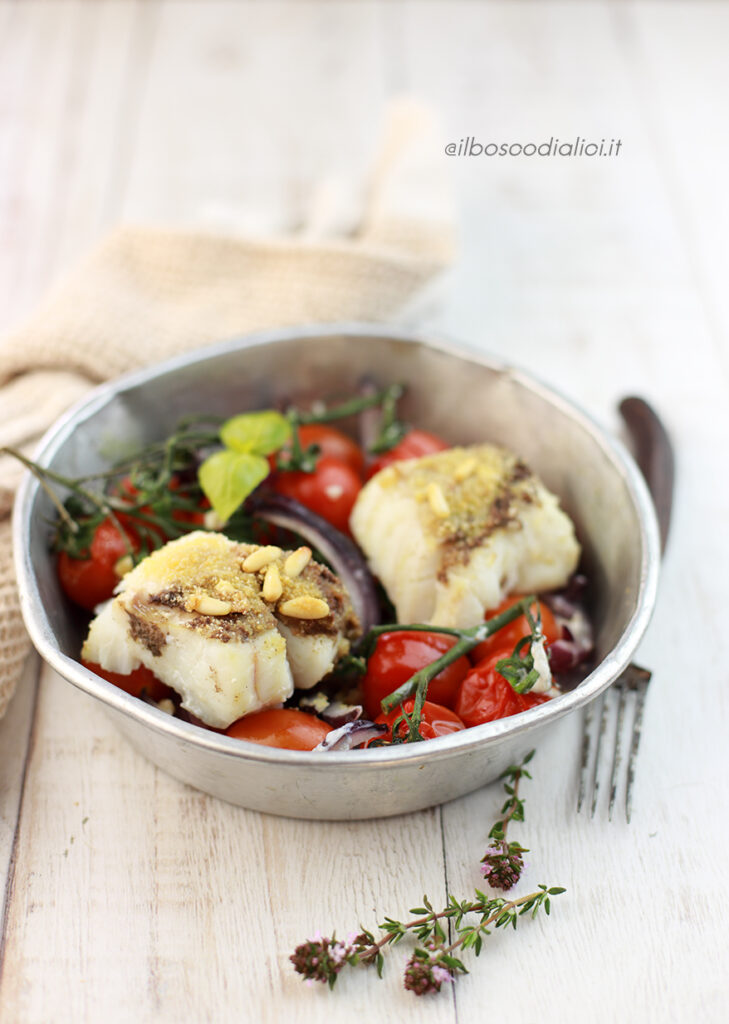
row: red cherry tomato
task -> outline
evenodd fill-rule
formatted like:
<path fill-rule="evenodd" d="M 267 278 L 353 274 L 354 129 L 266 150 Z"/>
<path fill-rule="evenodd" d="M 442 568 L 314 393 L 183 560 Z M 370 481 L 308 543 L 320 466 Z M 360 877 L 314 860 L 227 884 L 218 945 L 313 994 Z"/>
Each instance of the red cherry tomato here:
<path fill-rule="evenodd" d="M 96 527 L 89 551 L 89 557 L 84 559 L 73 558 L 65 552 L 59 553 L 57 569 L 61 587 L 71 600 L 88 610 L 92 610 L 100 603 L 110 598 L 120 578 L 114 570 L 117 562 L 128 553 L 128 545 L 112 519 L 105 519 Z M 139 548 L 139 540 L 131 528 L 123 523 L 124 530 L 134 551 Z"/>
<path fill-rule="evenodd" d="M 205 512 L 201 510 L 199 511 L 180 509 L 175 509 L 172 513 L 172 519 L 177 522 L 189 524 L 193 526 L 204 526 L 205 522 Z"/>
<path fill-rule="evenodd" d="M 452 710 L 432 702 L 425 701 L 423 705 L 422 714 L 419 730 L 424 739 L 430 739 L 456 732 L 464 729 L 464 723 Z M 379 715 L 375 720 L 377 724 L 387 724 L 388 732 L 383 738 L 387 740 L 392 738 L 392 727 L 404 709 L 409 715 L 412 711 L 414 706 L 414 698 L 408 698 L 402 705 L 385 714 Z M 407 727 L 404 720 L 398 728 L 398 735 L 403 736 L 407 734 Z"/>
<path fill-rule="evenodd" d="M 210 503 L 207 498 L 203 497 L 199 500 L 198 509 L 172 509 L 171 518 L 177 522 L 189 524 L 193 526 L 204 526 L 205 518 L 205 511 L 210 508 Z M 119 484 L 118 489 L 121 496 L 135 502 L 139 492 L 138 488 L 134 486 L 129 477 L 124 477 Z M 168 487 L 170 491 L 177 491 L 181 485 L 180 478 L 174 473 L 169 480 Z M 149 529 L 157 534 L 164 543 L 170 539 L 160 528 L 150 525 Z M 150 514 L 154 512 L 150 506 L 143 506 L 141 511 Z"/>
<path fill-rule="evenodd" d="M 204 526 L 205 520 L 205 512 L 210 509 L 210 501 L 202 495 L 198 503 L 198 509 L 174 509 L 172 512 L 172 517 L 176 522 L 187 523 L 193 526 Z M 177 475 L 173 475 L 169 483 L 169 490 L 174 491 L 179 489 L 181 485 L 180 479 Z"/>
<path fill-rule="evenodd" d="M 298 428 L 299 438 L 302 449 L 315 445 L 320 449 L 319 456 L 328 456 L 348 465 L 361 477 L 364 465 L 364 453 L 357 443 L 353 439 L 336 428 L 325 424 L 305 424 Z M 292 446 L 288 443 L 278 454 L 284 461 Z M 272 465 L 275 466 L 275 457 Z"/>
<path fill-rule="evenodd" d="M 325 455 L 319 458 L 313 473 L 307 473 L 299 471 L 283 471 L 275 474 L 271 482 L 274 489 L 279 493 L 291 497 L 321 516 L 341 532 L 347 533 L 350 513 L 362 485 L 360 478 L 350 465 Z"/>
<path fill-rule="evenodd" d="M 497 649 L 508 648 L 510 656 L 519 640 L 530 634 L 530 627 L 525 615 L 522 615 L 476 646 L 470 653 L 471 662 L 477 664 Z M 538 601 L 542 624 L 542 630 L 545 637 L 547 647 L 562 636 L 561 628 L 557 623 L 549 607 L 544 602 Z M 520 599 L 521 595 L 513 595 L 503 600 L 497 609 L 488 612 L 487 619 L 505 611 Z"/>
<path fill-rule="evenodd" d="M 422 430 L 413 429 L 408 432 L 402 440 L 389 451 L 376 458 L 367 470 L 367 479 L 395 462 L 416 458 L 446 450 L 451 446 L 437 436 Z"/>
<path fill-rule="evenodd" d="M 104 669 L 99 664 L 82 661 L 83 665 L 101 677 L 135 697 L 141 697 L 143 690 L 152 700 L 157 701 L 174 696 L 174 691 L 161 681 L 146 667 L 142 666 L 128 674 L 115 673 Z"/>
<path fill-rule="evenodd" d="M 235 722 L 224 731 L 226 735 L 260 744 L 279 748 L 299 750 L 313 750 L 333 728 L 311 714 L 294 709 L 271 709 L 248 715 Z"/>
<path fill-rule="evenodd" d="M 446 634 L 412 631 L 397 632 L 382 634 L 377 640 L 375 650 L 368 662 L 367 671 L 362 680 L 364 708 L 371 719 L 382 712 L 381 701 L 411 677 L 415 672 L 436 660 L 456 643 L 456 638 Z M 432 702 L 452 708 L 461 683 L 470 669 L 470 664 L 466 656 L 461 656 L 439 673 L 429 684 L 427 697 Z"/>
<path fill-rule="evenodd" d="M 466 727 L 470 727 L 517 714 L 547 700 L 545 696 L 531 693 L 519 694 L 514 691 L 510 684 L 496 669 L 496 663 L 501 659 L 510 657 L 512 648 L 504 648 L 494 652 L 471 670 L 462 683 L 454 708 Z"/>

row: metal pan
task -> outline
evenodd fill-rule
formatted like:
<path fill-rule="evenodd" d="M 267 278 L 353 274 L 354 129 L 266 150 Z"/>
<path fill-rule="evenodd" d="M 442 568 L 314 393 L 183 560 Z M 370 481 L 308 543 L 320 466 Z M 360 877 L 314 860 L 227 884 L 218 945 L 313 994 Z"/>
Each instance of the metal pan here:
<path fill-rule="evenodd" d="M 17 497 L 14 539 L 23 613 L 32 640 L 43 657 L 62 676 L 101 703 L 121 731 L 138 750 L 174 777 L 232 803 L 270 813 L 302 818 L 351 820 L 405 813 L 458 797 L 488 782 L 538 743 L 544 729 L 598 696 L 627 666 L 648 623 L 656 597 L 660 541 L 652 503 L 641 475 L 625 449 L 576 406 L 529 375 L 484 356 L 433 339 L 369 325 L 345 324 L 288 329 L 255 335 L 186 355 L 103 386 L 67 414 L 45 437 L 38 460 L 72 476 L 106 467 L 103 453 L 123 441 L 139 444 L 165 436 L 183 415 L 213 411 L 223 415 L 269 406 L 283 398 L 303 401 L 351 394 L 366 373 L 383 385 L 400 380 L 409 386 L 402 410 L 408 420 L 460 444 L 490 440 L 517 451 L 559 497 L 577 525 L 592 589 L 592 614 L 596 630 L 597 665 L 575 690 L 522 714 L 420 744 L 341 753 L 298 752 L 262 747 L 211 733 L 171 717 L 119 690 L 80 665 L 77 660 L 87 621 L 60 593 L 45 522 L 54 512 L 36 480 L 28 475 Z"/>

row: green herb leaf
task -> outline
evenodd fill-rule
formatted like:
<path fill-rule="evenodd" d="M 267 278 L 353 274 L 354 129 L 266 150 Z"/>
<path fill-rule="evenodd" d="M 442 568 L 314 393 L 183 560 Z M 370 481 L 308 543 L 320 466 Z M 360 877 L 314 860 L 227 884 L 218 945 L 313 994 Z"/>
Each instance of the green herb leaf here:
<path fill-rule="evenodd" d="M 280 413 L 273 410 L 262 411 L 238 415 L 226 421 L 220 429 L 220 438 L 224 445 L 236 452 L 264 456 L 279 450 L 291 436 L 291 425 L 288 419 Z"/>
<path fill-rule="evenodd" d="M 245 499 L 269 473 L 269 463 L 260 455 L 225 450 L 214 454 L 204 461 L 199 470 L 198 477 L 201 488 L 211 503 L 213 509 L 222 521 L 227 521 Z"/>

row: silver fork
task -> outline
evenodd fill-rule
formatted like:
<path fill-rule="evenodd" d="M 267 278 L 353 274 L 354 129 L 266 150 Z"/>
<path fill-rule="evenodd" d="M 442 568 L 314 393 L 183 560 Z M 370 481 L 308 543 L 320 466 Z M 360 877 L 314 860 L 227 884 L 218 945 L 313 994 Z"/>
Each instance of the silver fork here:
<path fill-rule="evenodd" d="M 611 821 L 619 786 L 618 780 L 622 769 L 626 713 L 633 713 L 625 788 L 625 810 L 627 823 L 631 820 L 633 786 L 641 734 L 646 693 L 652 672 L 631 663 L 595 704 L 587 706 L 584 722 L 577 809 L 579 814 L 590 792 L 590 816 L 594 818 L 600 792 L 600 773 L 605 736 L 610 734 L 614 736 L 608 810 L 608 817 Z M 654 410 L 643 399 L 632 397 L 623 400 L 619 407 L 633 443 L 636 459 L 649 487 L 656 509 L 661 539 L 661 551 L 665 550 L 671 515 L 674 479 L 674 456 L 670 439 L 662 422 Z M 594 728 L 596 719 L 600 723 Z"/>
<path fill-rule="evenodd" d="M 629 730 L 630 743 L 624 793 L 626 821 L 630 824 L 632 809 L 632 793 L 636 764 L 642 729 L 643 713 L 648 684 L 651 678 L 651 672 L 632 663 L 600 699 L 586 708 L 584 724 L 577 809 L 579 814 L 590 793 L 590 817 L 594 817 L 600 792 L 600 765 L 603 760 L 604 740 L 607 734 L 614 733 L 608 812 L 608 819 L 612 818 L 618 792 L 618 780 L 622 769 L 626 713 L 632 713 L 632 725 Z M 600 721 L 597 730 L 593 728 L 595 720 Z"/>

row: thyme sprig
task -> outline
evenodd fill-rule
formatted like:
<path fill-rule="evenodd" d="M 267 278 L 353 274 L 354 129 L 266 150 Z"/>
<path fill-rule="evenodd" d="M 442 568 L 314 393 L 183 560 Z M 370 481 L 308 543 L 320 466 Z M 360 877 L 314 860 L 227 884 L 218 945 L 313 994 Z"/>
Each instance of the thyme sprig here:
<path fill-rule="evenodd" d="M 529 779 L 533 778 L 525 766 L 531 762 L 535 752 L 533 749 L 527 754 L 519 765 L 511 765 L 499 776 L 499 780 L 505 780 L 504 788 L 508 798 L 501 809 L 502 817 L 495 822 L 489 834 L 489 838 L 500 840 L 505 838 L 508 825 L 511 820 L 524 822 L 524 801 L 519 796 L 519 786 L 522 776 Z"/>
<path fill-rule="evenodd" d="M 381 978 L 384 966 L 383 950 L 410 935 L 415 937 L 419 943 L 407 962 L 405 972 L 405 987 L 418 995 L 439 991 L 443 983 L 454 981 L 457 975 L 468 973 L 466 966 L 455 953 L 472 949 L 475 956 L 480 956 L 484 937 L 491 934 L 492 928 L 517 927 L 518 919 L 528 913 L 534 918 L 542 908 L 548 916 L 551 909 L 550 897 L 564 892 L 565 888 L 540 884 L 535 891 L 513 900 L 489 896 L 475 888 L 473 898 L 460 900 L 450 895 L 446 907 L 436 912 L 427 897 L 423 897 L 423 906 L 411 908 L 410 913 L 420 915 L 404 922 L 388 917 L 377 928 L 385 934 L 378 940 L 371 931 L 364 930 L 342 942 L 332 938 L 317 937 L 297 946 L 290 958 L 296 972 L 307 979 L 326 982 L 332 989 L 343 966 L 374 966 Z M 442 921 L 451 921 L 458 937 L 448 945 Z M 475 922 L 465 920 L 470 914 L 479 918 Z"/>
<path fill-rule="evenodd" d="M 481 871 L 491 887 L 506 890 L 511 889 L 520 878 L 524 866 L 523 854 L 530 851 L 517 842 L 506 842 L 507 827 L 511 821 L 524 821 L 524 801 L 519 796 L 519 784 L 522 777 L 532 778 L 526 767 L 536 751 L 532 750 L 519 765 L 510 765 L 499 777 L 504 783 L 507 799 L 501 809 L 501 817 L 493 824 L 488 836 L 492 840 L 481 861 Z"/>
<path fill-rule="evenodd" d="M 281 452 L 277 460 L 277 469 L 311 472 L 315 470 L 319 449 L 316 444 L 304 448 L 301 443 L 299 428 L 305 425 L 330 423 L 356 415 L 373 408 L 381 408 L 382 413 L 379 432 L 369 449 L 370 454 L 378 454 L 389 450 L 402 439 L 406 427 L 397 418 L 397 403 L 404 393 L 404 387 L 400 383 L 354 397 L 336 405 L 329 407 L 322 403 L 307 411 L 291 406 L 285 414 L 291 428 L 291 445 Z"/>
<path fill-rule="evenodd" d="M 40 465 L 13 448 L 4 448 L 2 452 L 18 459 L 36 476 L 59 514 L 52 543 L 55 550 L 65 551 L 74 558 L 86 558 L 97 526 L 109 518 L 119 532 L 129 554 L 135 562 L 161 544 L 199 526 L 194 517 L 199 512 L 202 493 L 196 480 L 196 467 L 199 450 L 217 437 L 217 431 L 201 430 L 198 424 L 182 425 L 164 441 L 147 446 L 133 456 L 105 471 L 73 477 Z M 67 494 L 63 499 L 57 489 Z M 102 484 L 94 488 L 88 484 Z M 178 477 L 172 488 L 173 477 Z"/>
<path fill-rule="evenodd" d="M 530 606 L 537 603 L 536 595 L 530 595 L 517 601 L 506 610 L 476 626 L 465 629 L 435 626 L 427 624 L 410 624 L 404 625 L 393 623 L 373 627 L 360 643 L 357 653 L 360 657 L 369 658 L 374 651 L 377 639 L 380 635 L 399 631 L 441 633 L 457 637 L 456 643 L 441 656 L 417 672 L 381 701 L 382 712 L 387 713 L 414 695 L 414 706 L 409 713 L 403 711 L 392 727 L 393 743 L 417 742 L 423 739 L 419 731 L 423 708 L 429 684 L 442 670 L 502 628 L 522 615 L 526 615 L 532 632 L 519 642 L 512 658 L 516 658 L 521 645 L 537 641 L 541 636 L 541 620 L 538 610 L 536 617 L 529 612 Z M 525 692 L 532 688 L 540 675 L 534 668 L 531 654 L 520 656 L 518 677 L 519 692 Z M 399 735 L 401 723 L 405 723 L 406 731 L 404 737 Z M 504 673 L 511 685 L 517 688 L 509 677 Z M 515 669 L 512 676 L 517 674 Z"/>
<path fill-rule="evenodd" d="M 405 966 L 404 987 L 418 995 L 439 992 L 444 984 L 455 982 L 459 975 L 469 973 L 461 957 L 469 949 L 478 957 L 482 951 L 484 939 L 496 929 L 510 926 L 516 930 L 519 919 L 528 913 L 534 919 L 541 910 L 550 915 L 551 897 L 565 893 L 564 887 L 539 884 L 534 891 L 514 899 L 490 896 L 476 888 L 471 898 L 459 899 L 448 893 L 444 908 L 437 910 L 425 894 L 421 906 L 410 908 L 411 919 L 404 921 L 388 916 L 379 924 L 380 938 L 365 928 L 345 939 L 326 938 L 317 933 L 314 938 L 298 945 L 290 958 L 296 972 L 309 981 L 320 981 L 333 988 L 342 969 L 346 966 L 374 967 L 382 978 L 386 949 L 408 938 L 416 941 L 415 947 Z M 523 803 L 517 795 L 520 778 L 530 776 L 525 767 L 534 755 L 533 751 L 518 765 L 509 767 L 502 775 L 509 798 L 490 834 L 502 843 L 510 820 L 523 820 Z M 487 876 L 490 886 L 495 887 L 493 878 Z"/>
<path fill-rule="evenodd" d="M 162 544 L 203 526 L 201 508 L 204 497 L 211 500 L 219 520 L 228 520 L 227 534 L 241 540 L 254 540 L 243 503 L 251 490 L 267 476 L 270 467 L 264 456 L 290 435 L 291 457 L 278 462 L 278 468 L 314 470 L 318 453 L 316 446 L 302 450 L 297 428 L 304 424 L 333 422 L 379 406 L 382 410 L 382 429 L 375 443 L 379 452 L 396 441 L 396 405 L 404 390 L 399 383 L 329 407 L 320 404 L 307 411 L 292 406 L 284 416 L 271 410 L 225 419 L 215 415 L 195 415 L 184 418 L 167 438 L 150 444 L 106 470 L 73 477 L 40 465 L 13 447 L 0 448 L 0 453 L 16 458 L 37 477 L 59 516 L 54 525 L 53 548 L 79 559 L 87 557 L 96 528 L 107 518 L 116 526 L 134 563 Z"/>

